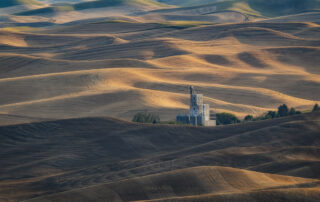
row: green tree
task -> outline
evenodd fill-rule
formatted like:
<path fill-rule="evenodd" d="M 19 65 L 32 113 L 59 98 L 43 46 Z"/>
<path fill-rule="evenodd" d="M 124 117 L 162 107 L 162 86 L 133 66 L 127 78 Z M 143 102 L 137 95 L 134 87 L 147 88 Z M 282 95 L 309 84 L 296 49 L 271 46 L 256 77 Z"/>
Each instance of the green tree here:
<path fill-rule="evenodd" d="M 240 121 L 234 114 L 228 113 L 217 113 L 216 116 L 217 125 L 225 125 L 230 124 L 239 123 Z"/>
<path fill-rule="evenodd" d="M 277 117 L 278 115 L 276 111 L 268 111 L 268 112 L 265 116 L 264 118 L 267 119 L 272 119 Z"/>
<path fill-rule="evenodd" d="M 158 115 L 156 114 L 144 112 L 140 112 L 136 114 L 135 114 L 132 120 L 133 122 L 146 123 L 154 123 L 152 124 L 160 123 L 160 119 Z"/>
<path fill-rule="evenodd" d="M 244 121 L 253 121 L 254 119 L 255 118 L 251 115 L 247 115 L 244 119 Z"/>
<path fill-rule="evenodd" d="M 297 111 L 293 108 L 291 108 L 289 112 L 289 115 L 301 114 L 301 112 L 299 111 Z"/>
<path fill-rule="evenodd" d="M 320 111 L 320 108 L 318 104 L 315 104 L 312 111 L 315 112 L 316 111 Z"/>
<path fill-rule="evenodd" d="M 281 117 L 287 116 L 289 112 L 289 110 L 286 104 L 284 104 L 278 107 L 278 115 Z"/>
<path fill-rule="evenodd" d="M 295 115 L 296 114 L 296 110 L 293 108 L 291 108 L 289 112 L 289 115 Z"/>

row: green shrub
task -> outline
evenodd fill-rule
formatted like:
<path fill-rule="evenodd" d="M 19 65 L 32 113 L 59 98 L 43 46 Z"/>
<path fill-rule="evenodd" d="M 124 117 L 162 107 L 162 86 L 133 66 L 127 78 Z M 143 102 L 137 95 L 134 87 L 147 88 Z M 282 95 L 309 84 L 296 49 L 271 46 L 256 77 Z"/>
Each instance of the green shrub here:
<path fill-rule="evenodd" d="M 247 115 L 244 119 L 244 121 L 253 121 L 254 119 L 255 118 L 251 115 Z"/>
<path fill-rule="evenodd" d="M 293 108 L 291 108 L 289 112 L 289 115 L 301 114 L 301 112 L 299 111 L 297 111 Z"/>
<path fill-rule="evenodd" d="M 132 120 L 133 122 L 146 123 L 154 123 L 152 124 L 160 123 L 160 119 L 158 115 L 151 113 L 144 112 L 140 112 L 136 114 L 135 114 Z"/>
<path fill-rule="evenodd" d="M 289 112 L 289 115 L 294 115 L 296 112 L 294 108 L 291 108 Z"/>
<path fill-rule="evenodd" d="M 267 111 L 269 112 L 265 115 L 264 119 L 272 119 L 278 117 L 278 113 L 275 111 Z"/>
<path fill-rule="evenodd" d="M 315 104 L 312 111 L 315 112 L 316 111 L 320 111 L 320 108 L 318 104 Z"/>
<path fill-rule="evenodd" d="M 225 125 L 230 124 L 239 123 L 240 121 L 234 114 L 228 113 L 217 113 L 216 116 L 217 125 Z"/>

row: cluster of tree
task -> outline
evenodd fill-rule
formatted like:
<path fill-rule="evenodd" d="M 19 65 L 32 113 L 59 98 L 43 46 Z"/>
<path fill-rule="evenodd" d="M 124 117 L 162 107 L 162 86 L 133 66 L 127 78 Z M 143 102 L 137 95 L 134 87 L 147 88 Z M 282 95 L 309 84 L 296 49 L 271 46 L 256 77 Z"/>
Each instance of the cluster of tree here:
<path fill-rule="evenodd" d="M 140 113 L 135 114 L 132 120 L 133 122 L 146 123 L 154 123 L 152 124 L 160 123 L 160 119 L 159 115 L 152 113 L 142 112 L 138 112 Z"/>
<path fill-rule="evenodd" d="M 217 125 L 226 125 L 231 124 L 240 123 L 240 121 L 235 115 L 230 113 L 225 113 L 226 112 L 222 113 L 217 113 L 216 116 L 216 121 Z"/>
<path fill-rule="evenodd" d="M 286 104 L 285 104 L 278 106 L 278 111 L 269 111 L 265 114 L 261 116 L 256 117 L 250 116 L 252 115 L 247 115 L 244 119 L 244 121 L 264 120 L 271 119 L 279 117 L 290 116 L 290 115 L 301 114 L 301 112 L 294 109 L 295 108 L 290 108 L 290 110 Z"/>
<path fill-rule="evenodd" d="M 301 114 L 303 112 L 298 111 L 293 108 L 287 108 L 289 107 L 285 104 L 279 106 L 277 111 L 270 111 L 263 115 L 262 116 L 254 117 L 252 115 L 248 115 L 244 118 L 243 122 L 251 121 L 264 120 L 271 119 L 275 118 L 288 116 L 297 114 Z M 228 113 L 217 113 L 216 116 L 217 125 L 224 125 L 238 123 L 242 122 L 233 114 L 229 113 Z M 320 108 L 318 104 L 315 104 L 312 111 L 314 112 L 316 111 L 320 111 Z"/>
<path fill-rule="evenodd" d="M 284 104 L 279 106 L 277 111 L 270 111 L 263 115 L 262 116 L 254 117 L 252 115 L 248 115 L 242 120 L 245 122 L 250 121 L 265 120 L 270 119 L 287 116 L 298 114 L 301 114 L 301 112 L 296 110 L 293 108 L 288 109 L 288 105 Z M 160 119 L 159 115 L 152 113 L 142 112 L 138 112 L 140 113 L 135 114 L 132 120 L 133 122 L 146 123 L 154 123 L 152 124 L 160 123 Z M 242 121 L 233 114 L 229 113 L 217 113 L 216 115 L 216 119 L 217 125 L 224 125 L 240 123 Z M 320 108 L 318 104 L 315 104 L 313 108 L 312 112 L 320 111 Z M 177 123 L 173 121 L 171 122 L 165 122 L 163 123 L 170 124 L 177 124 Z"/>

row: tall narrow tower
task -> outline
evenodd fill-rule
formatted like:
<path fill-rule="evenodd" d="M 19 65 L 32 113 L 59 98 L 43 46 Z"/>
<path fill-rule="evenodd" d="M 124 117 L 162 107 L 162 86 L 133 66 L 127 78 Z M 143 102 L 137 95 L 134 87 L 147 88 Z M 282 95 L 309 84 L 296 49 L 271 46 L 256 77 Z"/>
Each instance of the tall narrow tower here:
<path fill-rule="evenodd" d="M 192 86 L 189 87 L 190 91 L 190 95 L 194 94 L 194 87 Z"/>
<path fill-rule="evenodd" d="M 201 94 L 197 94 L 192 86 L 190 86 L 190 116 L 197 116 L 201 115 L 203 111 L 203 106 L 202 108 L 203 102 L 203 95 Z"/>
<path fill-rule="evenodd" d="M 210 118 L 210 108 L 209 104 L 203 104 L 203 95 L 201 94 L 197 94 L 192 85 L 189 87 L 190 93 L 190 114 L 188 115 L 178 115 L 176 118 L 177 122 L 187 124 L 191 124 L 196 126 L 200 125 L 205 126 L 215 126 L 216 124 L 216 120 Z"/>

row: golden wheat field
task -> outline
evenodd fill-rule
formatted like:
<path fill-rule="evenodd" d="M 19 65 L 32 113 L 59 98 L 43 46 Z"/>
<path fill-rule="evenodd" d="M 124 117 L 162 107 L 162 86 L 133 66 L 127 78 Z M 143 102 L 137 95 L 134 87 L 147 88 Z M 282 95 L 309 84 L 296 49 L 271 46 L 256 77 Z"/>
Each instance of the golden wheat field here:
<path fill-rule="evenodd" d="M 305 23 L 276 19 L 246 21 L 237 13 L 228 12 L 203 16 L 203 8 L 174 11 L 155 12 L 153 7 L 144 6 L 139 16 L 128 15 L 133 6 L 121 6 L 90 11 L 73 11 L 65 13 L 58 12 L 41 16 L 18 16 L 8 15 L 1 24 L 0 37 L 0 90 L 5 96 L 0 97 L 0 111 L 3 116 L 22 116 L 19 120 L 23 122 L 36 118 L 43 119 L 69 118 L 108 115 L 130 120 L 136 112 L 146 110 L 158 113 L 162 120 L 174 120 L 176 114 L 185 112 L 188 107 L 188 85 L 192 85 L 205 95 L 205 100 L 215 112 L 231 112 L 241 117 L 248 114 L 259 115 L 284 103 L 301 110 L 307 110 L 320 100 L 319 56 L 320 28 L 316 17 L 317 13 L 291 16 L 289 17 L 305 19 Z M 51 23 L 49 27 L 29 27 L 38 23 Z M 112 8 L 116 13 L 108 12 Z"/>
<path fill-rule="evenodd" d="M 184 0 L 0 0 L 0 201 L 67 201 L 238 201 L 242 202 L 253 201 L 265 202 L 274 201 L 320 201 L 320 112 L 307 113 L 316 103 L 320 103 L 320 0 L 299 1 L 295 0 L 272 1 L 260 0 Z M 305 113 L 276 119 L 243 123 L 228 126 L 204 127 L 140 124 L 130 122 L 136 113 L 145 111 L 159 114 L 161 121 L 175 121 L 176 115 L 188 113 L 189 107 L 189 85 L 204 95 L 204 101 L 209 104 L 214 113 L 229 112 L 242 119 L 247 115 L 260 116 L 284 103 Z"/>

